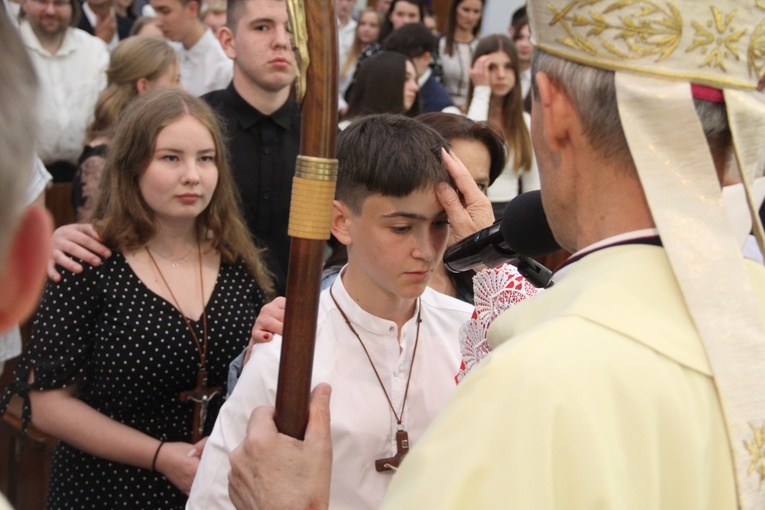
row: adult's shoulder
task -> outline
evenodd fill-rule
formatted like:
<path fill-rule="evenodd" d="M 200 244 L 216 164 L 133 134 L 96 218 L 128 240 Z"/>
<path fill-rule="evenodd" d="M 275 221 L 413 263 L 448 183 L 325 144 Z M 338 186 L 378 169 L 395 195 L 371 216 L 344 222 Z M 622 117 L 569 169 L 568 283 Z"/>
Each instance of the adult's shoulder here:
<path fill-rule="evenodd" d="M 42 301 L 64 297 L 66 301 L 71 300 L 76 302 L 89 296 L 101 295 L 114 287 L 114 279 L 121 279 L 124 275 L 124 269 L 127 265 L 122 254 L 114 253 L 111 257 L 101 260 L 101 264 L 94 266 L 80 259 L 72 258 L 84 269 L 77 274 L 57 265 L 56 268 L 62 278 L 57 282 L 47 280 Z"/>
<path fill-rule="evenodd" d="M 105 42 L 99 38 L 79 28 L 73 27 L 69 27 L 67 31 L 67 37 L 69 37 L 79 45 L 92 51 L 100 53 L 105 52 L 108 58 L 108 50 Z"/>
<path fill-rule="evenodd" d="M 213 109 L 217 110 L 229 104 L 231 99 L 228 99 L 227 89 L 220 89 L 212 91 L 200 96 L 200 98 L 210 105 Z"/>

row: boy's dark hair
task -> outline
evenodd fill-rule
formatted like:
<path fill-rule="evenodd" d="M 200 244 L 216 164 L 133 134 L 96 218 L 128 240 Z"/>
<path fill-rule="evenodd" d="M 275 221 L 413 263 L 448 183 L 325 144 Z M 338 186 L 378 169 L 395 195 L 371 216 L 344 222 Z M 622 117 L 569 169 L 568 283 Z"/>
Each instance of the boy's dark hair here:
<path fill-rule="evenodd" d="M 391 33 L 385 41 L 383 47 L 384 50 L 401 53 L 411 59 L 419 57 L 427 52 L 433 53 L 437 47 L 438 41 L 431 31 L 421 23 L 411 23 L 403 26 Z"/>
<path fill-rule="evenodd" d="M 356 214 L 360 213 L 365 199 L 373 194 L 397 197 L 404 197 L 415 191 L 429 188 L 441 182 L 451 183 L 450 175 L 442 160 L 441 149 L 448 148 L 448 143 L 438 132 L 414 119 L 400 115 L 380 114 L 364 117 L 352 123 L 338 137 L 337 157 L 339 162 L 336 199 L 343 202 Z"/>

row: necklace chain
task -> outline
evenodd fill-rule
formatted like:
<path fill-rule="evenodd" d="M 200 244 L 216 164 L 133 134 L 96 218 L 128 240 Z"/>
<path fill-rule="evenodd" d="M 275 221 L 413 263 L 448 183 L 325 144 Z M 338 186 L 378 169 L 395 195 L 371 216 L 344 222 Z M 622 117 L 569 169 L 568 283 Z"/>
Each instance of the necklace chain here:
<path fill-rule="evenodd" d="M 394 406 L 372 359 L 365 345 L 360 336 L 352 325 L 350 320 L 343 310 L 334 296 L 330 286 L 330 295 L 349 328 L 359 341 L 367 357 L 376 376 L 381 388 L 396 419 L 398 425 L 402 426 L 403 415 L 406 403 L 410 383 L 419 339 L 421 321 L 421 305 L 418 300 L 417 328 L 414 348 L 405 390 L 400 413 L 396 413 Z"/>
<path fill-rule="evenodd" d="M 170 262 L 171 267 L 176 268 L 180 267 L 180 263 L 186 261 L 192 253 L 193 247 L 190 247 L 186 254 L 179 258 L 174 259 L 166 256 L 161 253 L 155 249 L 154 252 L 162 258 L 169 262 Z M 147 248 L 148 251 L 148 245 Z M 155 264 L 156 266 L 156 261 Z"/>
<path fill-rule="evenodd" d="M 204 299 L 205 295 L 203 277 L 201 247 L 197 238 L 200 283 L 203 312 L 202 316 L 203 322 L 203 343 L 200 342 L 194 330 L 185 314 L 183 312 L 178 301 L 165 277 L 159 267 L 148 246 L 145 246 L 146 251 L 169 292 L 191 335 L 195 343 L 200 359 L 199 368 L 204 370 L 206 363 L 206 358 L 208 343 L 207 317 Z"/>

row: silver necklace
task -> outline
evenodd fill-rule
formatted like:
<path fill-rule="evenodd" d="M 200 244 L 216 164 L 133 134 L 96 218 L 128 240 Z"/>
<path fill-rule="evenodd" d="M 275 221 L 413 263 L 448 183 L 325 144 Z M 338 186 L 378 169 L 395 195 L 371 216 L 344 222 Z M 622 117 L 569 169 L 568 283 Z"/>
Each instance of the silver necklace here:
<path fill-rule="evenodd" d="M 155 249 L 152 249 L 153 253 L 157 254 L 163 259 L 169 262 L 172 268 L 177 268 L 190 257 L 191 254 L 194 247 L 190 247 L 187 253 L 183 256 L 179 258 L 173 259 L 164 255 Z"/>

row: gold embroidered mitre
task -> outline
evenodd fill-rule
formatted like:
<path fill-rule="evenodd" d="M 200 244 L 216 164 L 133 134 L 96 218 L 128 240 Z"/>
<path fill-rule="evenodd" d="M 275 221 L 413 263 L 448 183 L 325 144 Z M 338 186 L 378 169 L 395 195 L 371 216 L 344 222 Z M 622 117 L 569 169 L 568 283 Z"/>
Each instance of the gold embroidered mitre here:
<path fill-rule="evenodd" d="M 660 1 L 638 0 L 542 0 L 529 3 L 528 8 L 535 46 L 549 53 L 590 66 L 617 71 L 621 70 L 687 81 L 722 88 L 754 89 L 758 78 L 765 69 L 765 0 L 727 1 L 684 0 Z"/>
<path fill-rule="evenodd" d="M 706 351 L 726 421 L 731 456 L 735 471 L 739 509 L 765 508 L 765 447 L 762 440 L 765 427 L 765 330 L 753 286 L 741 252 L 742 240 L 735 231 L 749 232 L 751 225 L 763 249 L 765 242 L 750 185 L 763 170 L 762 150 L 765 146 L 765 102 L 761 93 L 755 91 L 759 76 L 765 72 L 765 0 L 540 0 L 527 3 L 534 46 L 554 56 L 585 65 L 613 71 L 621 123 L 651 212 L 687 306 Z M 690 82 L 722 89 L 733 142 L 733 167 L 737 167 L 750 220 L 744 226 L 728 218 L 715 166 L 693 103 Z M 712 293 L 707 284 L 712 276 L 716 284 Z"/>

